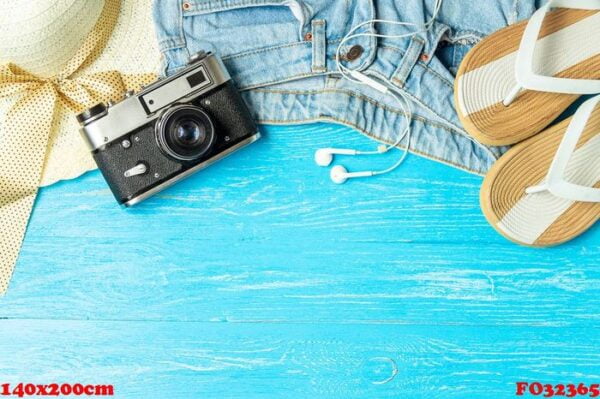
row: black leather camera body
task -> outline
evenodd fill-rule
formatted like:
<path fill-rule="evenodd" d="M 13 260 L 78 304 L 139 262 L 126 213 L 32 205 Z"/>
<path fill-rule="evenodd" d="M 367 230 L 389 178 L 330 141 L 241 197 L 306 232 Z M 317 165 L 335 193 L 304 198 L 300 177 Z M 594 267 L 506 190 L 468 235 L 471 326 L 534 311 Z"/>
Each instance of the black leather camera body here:
<path fill-rule="evenodd" d="M 99 104 L 78 115 L 82 135 L 89 146 L 97 164 L 118 202 L 126 206 L 132 206 L 157 193 L 185 177 L 204 168 L 260 138 L 260 134 L 250 112 L 220 59 L 211 53 L 200 53 L 193 56 L 186 68 L 172 76 L 159 80 L 138 93 L 128 92 L 120 103 Z"/>

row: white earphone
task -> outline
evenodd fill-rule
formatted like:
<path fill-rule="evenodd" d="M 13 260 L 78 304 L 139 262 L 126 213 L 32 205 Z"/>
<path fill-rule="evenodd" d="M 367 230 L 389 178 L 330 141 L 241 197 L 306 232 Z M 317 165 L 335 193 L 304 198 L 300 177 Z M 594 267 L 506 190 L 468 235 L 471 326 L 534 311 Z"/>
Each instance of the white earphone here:
<path fill-rule="evenodd" d="M 326 148 L 320 149 L 315 152 L 315 163 L 319 166 L 326 167 L 330 165 L 333 161 L 334 155 L 345 155 L 349 156 L 364 155 L 368 155 L 381 154 L 387 152 L 391 148 L 381 145 L 383 146 L 379 146 L 377 151 L 360 151 L 352 149 Z"/>
<path fill-rule="evenodd" d="M 407 115 L 408 121 L 407 126 L 394 143 L 390 145 L 380 145 L 376 151 L 360 151 L 352 149 L 328 148 L 320 149 L 316 151 L 314 156 L 316 164 L 323 167 L 330 166 L 333 161 L 334 155 L 346 155 L 348 156 L 384 154 L 395 148 L 406 138 L 406 147 L 403 154 L 397 162 L 389 168 L 381 171 L 367 171 L 350 173 L 344 166 L 340 165 L 335 166 L 331 169 L 330 176 L 331 180 L 337 184 L 344 184 L 348 179 L 368 177 L 389 173 L 399 167 L 405 160 L 409 152 L 411 136 L 410 135 L 410 122 L 412 113 L 410 109 L 410 104 L 407 100 L 403 98 L 406 103 L 402 102 L 395 92 L 389 90 L 384 86 L 373 79 L 357 71 L 352 71 L 352 76 L 360 77 L 360 81 L 378 90 L 384 88 L 386 93 L 388 93 L 397 99 L 403 112 Z"/>
<path fill-rule="evenodd" d="M 330 174 L 331 179 L 334 183 L 339 184 L 343 184 L 349 179 L 353 178 L 370 177 L 375 175 L 375 172 L 370 171 L 349 173 L 344 166 L 340 165 L 336 165 L 331 169 Z"/>
<path fill-rule="evenodd" d="M 315 161 L 318 166 L 324 167 L 328 166 L 332 163 L 334 155 L 357 155 L 358 151 L 349 149 L 325 148 L 315 151 Z"/>
<path fill-rule="evenodd" d="M 330 175 L 332 181 L 337 184 L 343 184 L 349 179 L 375 176 L 388 173 L 399 167 L 404 161 L 409 153 L 411 137 L 411 125 L 412 117 L 411 100 L 406 93 L 398 89 L 390 80 L 377 76 L 380 81 L 359 71 L 347 68 L 341 61 L 342 57 L 341 53 L 346 42 L 357 37 L 398 38 L 405 38 L 430 29 L 440 10 L 443 0 L 436 0 L 435 7 L 431 19 L 423 25 L 407 22 L 374 19 L 362 23 L 352 28 L 339 44 L 336 53 L 336 62 L 339 73 L 345 78 L 354 82 L 367 85 L 384 94 L 389 94 L 396 99 L 407 121 L 407 125 L 393 144 L 387 146 L 383 145 L 379 146 L 377 151 L 359 151 L 351 149 L 326 148 L 317 150 L 315 154 L 315 161 L 317 165 L 324 167 L 331 165 L 334 155 L 372 155 L 385 153 L 398 146 L 406 137 L 406 144 L 404 153 L 396 163 L 387 169 L 379 171 L 370 171 L 350 173 L 343 165 L 334 166 L 331 170 Z M 385 23 L 398 26 L 415 27 L 416 31 L 398 35 L 386 35 L 368 32 L 364 33 L 354 33 L 359 29 L 367 25 L 375 23 Z"/>

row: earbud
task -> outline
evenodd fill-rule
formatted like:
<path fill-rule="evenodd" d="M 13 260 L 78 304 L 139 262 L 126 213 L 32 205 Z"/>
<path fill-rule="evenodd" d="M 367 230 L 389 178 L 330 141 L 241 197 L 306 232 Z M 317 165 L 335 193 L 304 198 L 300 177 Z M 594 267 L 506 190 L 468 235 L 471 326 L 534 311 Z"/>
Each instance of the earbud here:
<path fill-rule="evenodd" d="M 315 152 L 315 161 L 317 165 L 324 167 L 328 166 L 332 163 L 334 155 L 357 155 L 359 152 L 355 150 L 347 149 L 327 148 L 323 148 L 325 149 L 320 149 Z"/>
<path fill-rule="evenodd" d="M 331 168 L 330 176 L 332 181 L 337 184 L 341 184 L 345 183 L 348 179 L 366 177 L 370 177 L 375 175 L 375 172 L 370 171 L 350 173 L 344 166 L 338 165 Z"/>

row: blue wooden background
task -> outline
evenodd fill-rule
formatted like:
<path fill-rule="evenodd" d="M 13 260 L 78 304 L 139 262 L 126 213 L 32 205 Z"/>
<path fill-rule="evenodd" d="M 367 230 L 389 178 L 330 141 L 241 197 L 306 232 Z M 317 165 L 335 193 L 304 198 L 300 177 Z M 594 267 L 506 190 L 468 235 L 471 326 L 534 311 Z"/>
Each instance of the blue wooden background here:
<path fill-rule="evenodd" d="M 481 178 L 412 155 L 401 169 L 387 176 L 335 186 L 328 181 L 328 170 L 313 165 L 313 150 L 329 145 L 373 149 L 374 143 L 349 129 L 328 124 L 290 127 L 267 127 L 262 141 L 131 210 L 118 208 L 99 172 L 41 190 L 9 293 L 0 300 L 0 382 L 56 382 L 114 384 L 118 398 L 514 398 L 516 381 L 541 381 L 547 383 L 600 383 L 600 297 L 600 229 L 596 228 L 574 242 L 551 250 L 524 249 L 507 242 L 489 227 L 479 209 L 478 194 Z M 381 159 L 344 159 L 354 171 L 388 165 L 395 160 L 396 152 Z"/>

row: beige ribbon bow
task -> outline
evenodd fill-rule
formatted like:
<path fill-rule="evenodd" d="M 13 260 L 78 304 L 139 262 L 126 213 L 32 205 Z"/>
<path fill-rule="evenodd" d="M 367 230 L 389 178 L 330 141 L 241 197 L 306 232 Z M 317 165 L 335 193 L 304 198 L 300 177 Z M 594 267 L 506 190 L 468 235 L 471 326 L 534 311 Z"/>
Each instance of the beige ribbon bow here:
<path fill-rule="evenodd" d="M 21 95 L 12 107 L 0 129 L 0 295 L 5 293 L 18 255 L 41 178 L 49 142 L 50 134 L 53 128 L 56 107 L 65 107 L 74 113 L 78 113 L 100 102 L 120 98 L 125 91 L 151 82 L 157 77 L 153 74 L 135 75 L 123 75 L 116 71 L 99 72 L 87 75 L 74 77 L 76 73 L 100 54 L 113 29 L 119 13 L 120 0 L 106 0 L 105 6 L 96 24 L 76 54 L 56 77 L 48 78 L 40 78 L 12 64 L 0 66 L 0 97 Z"/>

